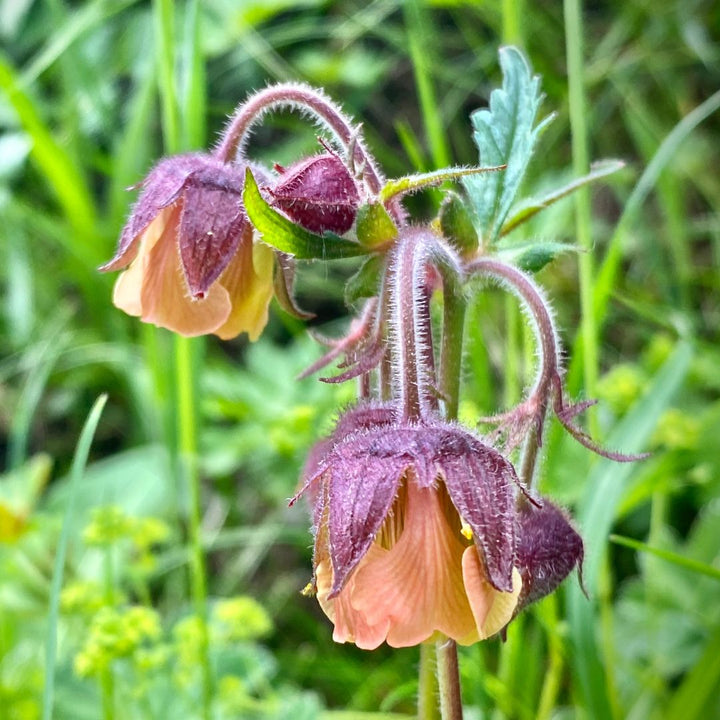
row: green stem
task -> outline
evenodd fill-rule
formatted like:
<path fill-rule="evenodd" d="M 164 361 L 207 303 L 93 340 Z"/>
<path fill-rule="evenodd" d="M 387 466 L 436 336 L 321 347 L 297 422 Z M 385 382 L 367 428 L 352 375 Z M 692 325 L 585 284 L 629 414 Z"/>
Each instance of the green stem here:
<path fill-rule="evenodd" d="M 448 639 L 437 641 L 436 647 L 441 716 L 443 720 L 462 720 L 463 714 L 461 695 L 457 649 L 455 641 Z"/>
<path fill-rule="evenodd" d="M 445 415 L 446 419 L 456 419 L 458 414 L 463 341 L 466 306 L 465 300 L 456 281 L 446 275 L 443 280 L 444 284 L 443 301 L 443 331 L 440 360 L 440 390 L 444 401 Z"/>
<path fill-rule="evenodd" d="M 418 720 L 439 720 L 438 689 L 436 670 L 436 650 L 434 645 L 430 643 L 422 643 L 420 648 L 419 684 L 418 695 Z"/>
<path fill-rule="evenodd" d="M 593 299 L 593 286 L 594 268 L 590 196 L 588 187 L 581 187 L 574 196 L 578 245 L 581 249 L 579 256 L 579 271 L 583 364 L 585 392 L 591 397 L 595 397 L 598 374 L 598 334 Z M 584 176 L 589 170 L 588 135 L 586 121 L 586 108 L 584 84 L 583 45 L 583 26 L 580 0 L 564 0 L 565 28 L 569 91 L 570 120 L 572 139 L 573 168 L 577 176 Z M 588 416 L 590 434 L 597 436 L 597 419 L 595 413 L 591 411 Z"/>
<path fill-rule="evenodd" d="M 213 693 L 213 681 L 209 655 L 209 641 L 207 627 L 207 585 L 205 560 L 203 552 L 201 532 L 201 488 L 197 457 L 197 430 L 195 416 L 195 379 L 192 340 L 181 336 L 175 336 L 175 371 L 176 375 L 179 453 L 179 465 L 189 494 L 188 526 L 190 553 L 191 590 L 195 613 L 200 620 L 201 635 L 200 642 L 200 659 L 202 682 L 203 716 L 206 720 L 210 719 Z"/>
<path fill-rule="evenodd" d="M 562 651 L 562 640 L 559 628 L 557 594 L 551 594 L 544 602 L 546 618 L 549 660 L 547 670 L 545 674 L 537 712 L 536 720 L 549 720 L 555 709 L 559 692 L 564 662 Z"/>
<path fill-rule="evenodd" d="M 102 670 L 100 676 L 100 680 L 102 704 L 102 714 L 103 720 L 114 720 L 115 716 L 114 707 L 114 680 L 111 667 L 107 667 Z"/>

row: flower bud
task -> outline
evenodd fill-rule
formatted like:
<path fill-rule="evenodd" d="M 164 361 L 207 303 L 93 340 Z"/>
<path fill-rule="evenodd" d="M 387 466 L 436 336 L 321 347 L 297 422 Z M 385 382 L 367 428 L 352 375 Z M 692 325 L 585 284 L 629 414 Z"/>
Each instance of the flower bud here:
<path fill-rule="evenodd" d="M 519 510 L 518 517 L 516 560 L 522 579 L 522 590 L 518 604 L 518 609 L 526 606 L 553 592 L 576 566 L 581 570 L 584 553 L 583 541 L 562 510 L 544 499 L 541 507 L 528 505 Z"/>
<path fill-rule="evenodd" d="M 359 203 L 359 195 L 355 182 L 344 163 L 336 154 L 328 152 L 301 161 L 283 171 L 277 184 L 267 189 L 272 198 L 272 205 L 282 210 L 290 219 L 309 231 L 319 234 L 328 231 L 338 234 L 344 234 L 352 227 Z"/>

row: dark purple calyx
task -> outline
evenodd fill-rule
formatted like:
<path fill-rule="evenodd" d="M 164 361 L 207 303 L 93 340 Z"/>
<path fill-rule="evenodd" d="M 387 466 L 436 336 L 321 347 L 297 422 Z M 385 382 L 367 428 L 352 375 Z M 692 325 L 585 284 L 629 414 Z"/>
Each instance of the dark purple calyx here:
<path fill-rule="evenodd" d="M 203 156 L 196 153 L 164 158 L 156 164 L 139 185 L 142 189 L 137 201 L 133 207 L 121 234 L 116 252 L 110 261 L 99 268 L 103 272 L 124 269 L 137 255 L 139 237 L 163 209 L 177 200 L 189 175 L 203 163 Z M 136 189 L 137 185 L 128 189 Z"/>
<path fill-rule="evenodd" d="M 190 294 L 201 299 L 224 270 L 236 252 L 241 241 L 250 238 L 250 225 L 242 205 L 242 192 L 244 180 L 244 166 L 225 163 L 206 154 L 194 153 L 165 158 L 151 171 L 142 183 L 142 191 L 122 232 L 116 253 L 112 260 L 99 269 L 105 271 L 122 269 L 134 259 L 138 250 L 138 242 L 142 234 L 163 209 L 177 203 L 181 204 L 179 220 L 175 229 L 183 270 Z"/>
<path fill-rule="evenodd" d="M 312 232 L 319 234 L 328 231 L 338 234 L 344 234 L 353 226 L 359 204 L 359 195 L 355 181 L 340 157 L 330 151 L 301 161 L 284 170 L 274 186 L 265 188 L 271 197 L 271 204 L 280 209 L 294 222 Z"/>
<path fill-rule="evenodd" d="M 576 566 L 581 571 L 584 554 L 584 548 L 582 539 L 562 510 L 545 499 L 541 507 L 527 505 L 518 511 L 517 520 L 517 566 L 522 578 L 522 589 L 518 604 L 518 611 L 554 591 Z"/>
<path fill-rule="evenodd" d="M 512 591 L 512 570 L 515 563 L 516 528 L 515 492 L 518 481 L 512 465 L 497 452 L 467 432 L 446 423 L 428 425 L 396 422 L 391 407 L 367 405 L 350 411 L 340 419 L 330 445 L 323 444 L 306 473 L 303 493 L 319 482 L 328 492 L 310 491 L 316 506 L 313 514 L 316 521 L 327 512 L 329 550 L 334 574 L 331 597 L 339 593 L 352 572 L 367 552 L 390 512 L 403 478 L 423 488 L 433 487 L 443 481 L 457 511 L 472 529 L 477 549 L 490 583 L 499 591 Z"/>

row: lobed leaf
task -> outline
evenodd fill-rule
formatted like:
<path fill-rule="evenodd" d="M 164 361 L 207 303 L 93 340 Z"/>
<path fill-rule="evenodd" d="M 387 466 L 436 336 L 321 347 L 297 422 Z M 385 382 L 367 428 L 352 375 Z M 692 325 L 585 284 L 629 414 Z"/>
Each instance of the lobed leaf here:
<path fill-rule="evenodd" d="M 538 137 L 553 117 L 549 116 L 534 128 L 536 115 L 543 97 L 540 91 L 540 76 L 532 76 L 530 68 L 522 53 L 516 47 L 505 47 L 500 50 L 500 62 L 503 73 L 503 86 L 491 93 L 489 109 L 476 110 L 471 116 L 474 132 L 473 136 L 479 150 L 481 164 L 487 166 L 506 165 L 505 172 L 463 178 L 463 183 L 469 196 L 479 230 L 485 242 L 491 244 L 500 236 L 501 230 L 519 189 Z"/>

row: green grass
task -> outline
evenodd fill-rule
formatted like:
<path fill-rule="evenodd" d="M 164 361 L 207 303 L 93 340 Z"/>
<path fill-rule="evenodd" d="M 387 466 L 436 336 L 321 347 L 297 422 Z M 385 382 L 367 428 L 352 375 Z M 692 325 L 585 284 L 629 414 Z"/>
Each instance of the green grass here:
<path fill-rule="evenodd" d="M 102 718 L 105 691 L 105 717 L 209 717 L 211 703 L 217 717 L 387 718 L 416 712 L 418 649 L 367 653 L 331 643 L 331 626 L 300 590 L 311 576 L 309 521 L 302 507 L 287 510 L 308 447 L 329 428 L 337 407 L 352 401 L 353 389 L 293 378 L 319 355 L 299 324 L 276 307 L 261 342 L 180 341 L 121 315 L 111 304 L 113 278 L 95 271 L 110 256 L 134 194 L 126 192 L 163 153 L 212 145 L 230 112 L 251 91 L 281 78 L 321 83 L 359 122 L 389 177 L 477 162 L 468 116 L 498 83 L 497 48 L 504 41 L 520 43 L 544 83 L 542 114 L 557 112 L 532 162 L 522 195 L 539 198 L 603 158 L 622 158 L 628 167 L 572 200 L 562 200 L 532 218 L 524 237 L 579 243 L 584 251 L 561 255 L 537 275 L 553 301 L 567 357 L 568 383 L 576 397 L 599 396 L 589 427 L 604 443 L 625 451 L 652 450 L 650 459 L 627 466 L 596 459 L 551 424 L 537 486 L 571 510 L 586 540 L 585 599 L 574 578 L 511 625 L 505 645 L 495 640 L 461 651 L 461 670 L 468 718 L 562 718 L 667 720 L 720 717 L 718 573 L 720 469 L 720 335 L 720 234 L 718 13 L 710 4 L 580 3 L 552 6 L 535 3 L 315 2 L 86 2 L 73 5 L 39 0 L 7 5 L 0 69 L 0 210 L 4 241 L 0 250 L 0 383 L 5 470 L 0 479 L 0 718 Z M 468 307 L 460 418 L 489 414 L 520 392 L 531 376 L 532 359 L 515 304 L 488 292 Z M 323 332 L 336 333 L 346 313 L 342 300 L 344 271 L 307 263 L 298 278 L 301 305 L 316 312 Z M 264 161 L 285 163 L 314 148 L 314 129 L 283 113 L 254 136 L 251 153 Z M 95 639 L 99 613 L 121 621 L 131 609 L 147 621 L 108 635 L 97 671 L 81 672 L 77 660 Z M 271 631 L 257 621 L 256 607 L 245 606 L 235 627 L 223 623 L 219 600 L 250 595 L 272 619 Z M 98 546 L 84 532 L 108 506 L 118 509 L 118 526 Z M 409 199 L 414 211 L 429 218 L 438 197 L 429 192 Z M 112 597 L 103 594 L 107 557 L 112 559 Z M 108 398 L 100 423 L 92 404 L 104 392 Z M 152 536 L 155 521 L 163 521 L 168 535 Z"/>

